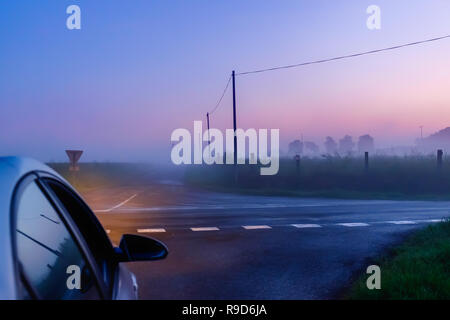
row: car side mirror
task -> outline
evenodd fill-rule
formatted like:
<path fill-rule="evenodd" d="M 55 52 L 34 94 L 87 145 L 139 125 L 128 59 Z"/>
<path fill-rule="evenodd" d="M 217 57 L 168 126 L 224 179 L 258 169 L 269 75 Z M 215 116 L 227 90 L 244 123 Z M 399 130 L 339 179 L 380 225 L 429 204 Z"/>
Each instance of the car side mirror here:
<path fill-rule="evenodd" d="M 147 237 L 136 235 L 128 234 L 124 234 L 121 239 L 119 246 L 116 251 L 119 255 L 119 261 L 147 261 L 164 259 L 168 254 L 168 250 L 166 246 L 161 242 L 155 239 Z"/>

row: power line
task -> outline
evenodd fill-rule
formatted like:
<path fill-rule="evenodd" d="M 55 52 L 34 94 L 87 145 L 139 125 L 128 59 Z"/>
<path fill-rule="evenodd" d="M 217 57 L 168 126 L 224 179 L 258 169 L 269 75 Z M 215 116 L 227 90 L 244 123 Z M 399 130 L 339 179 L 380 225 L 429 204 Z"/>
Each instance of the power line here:
<path fill-rule="evenodd" d="M 399 45 L 385 48 L 368 51 L 357 53 L 334 57 L 325 59 L 312 61 L 289 65 L 268 68 L 250 71 L 236 73 L 236 76 L 252 74 L 278 70 L 282 69 L 286 69 L 304 66 L 329 62 L 333 61 L 347 59 L 367 55 L 388 51 L 394 50 L 426 43 L 433 42 L 445 39 L 450 38 L 450 35 L 445 35 L 445 36 L 433 38 L 428 39 Z M 210 116 L 217 110 L 221 103 L 227 91 L 232 77 L 230 76 L 224 90 L 220 98 L 215 106 L 209 114 Z"/>
<path fill-rule="evenodd" d="M 317 64 L 333 61 L 351 58 L 387 51 L 393 50 L 416 45 L 442 40 L 450 37 L 450 35 L 434 38 L 413 42 L 395 46 L 363 52 L 357 53 L 341 56 L 325 59 L 294 64 L 290 65 L 280 66 L 269 68 L 251 71 L 236 73 L 236 75 L 245 75 L 265 72 L 277 70 L 284 69 L 299 67 L 308 65 Z"/>
<path fill-rule="evenodd" d="M 209 112 L 209 115 L 212 115 L 217 109 L 220 105 L 225 95 L 225 93 L 226 93 L 230 83 L 231 79 L 231 74 L 230 77 L 228 79 L 227 83 L 223 92 L 219 100 L 216 105 L 212 110 L 213 111 Z"/>

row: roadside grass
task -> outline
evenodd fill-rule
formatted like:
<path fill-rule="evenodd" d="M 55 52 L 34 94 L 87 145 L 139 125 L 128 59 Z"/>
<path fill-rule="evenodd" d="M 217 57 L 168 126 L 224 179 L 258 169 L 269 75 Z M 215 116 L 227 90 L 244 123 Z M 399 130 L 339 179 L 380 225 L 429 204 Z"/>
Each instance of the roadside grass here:
<path fill-rule="evenodd" d="M 48 165 L 51 167 L 62 176 L 76 189 L 81 192 L 85 192 L 93 189 L 102 188 L 107 188 L 128 185 L 126 186 L 141 185 L 144 183 L 149 182 L 155 179 L 158 173 L 152 166 L 146 164 L 124 163 L 79 163 L 80 170 L 76 172 L 69 171 L 69 163 L 49 163 Z"/>
<path fill-rule="evenodd" d="M 235 184 L 234 165 L 190 166 L 186 167 L 184 182 L 190 186 L 237 193 L 302 197 L 322 197 L 364 199 L 383 199 L 450 200 L 450 167 L 445 161 L 442 168 L 438 170 L 435 156 L 409 156 L 405 157 L 387 156 L 371 156 L 368 171 L 364 169 L 364 157 L 341 157 L 301 158 L 299 171 L 293 159 L 280 159 L 278 175 L 269 176 L 260 176 L 260 165 L 238 165 L 238 182 Z"/>
<path fill-rule="evenodd" d="M 400 200 L 423 201 L 450 201 L 450 194 L 410 194 L 391 192 L 369 192 L 350 190 L 338 189 L 305 191 L 301 190 L 292 190 L 287 188 L 283 189 L 271 188 L 250 188 L 228 187 L 209 185 L 204 186 L 200 185 L 192 185 L 192 187 L 205 190 L 223 193 L 247 195 L 260 196 L 272 196 L 306 198 L 318 198 L 358 200 Z"/>
<path fill-rule="evenodd" d="M 397 247 L 386 257 L 379 258 L 374 264 L 379 265 L 381 269 L 381 290 L 369 290 L 365 284 L 369 275 L 364 274 L 361 278 L 356 281 L 346 298 L 357 300 L 419 300 L 442 299 L 450 299 L 450 220 L 446 221 L 430 226 L 415 233 L 402 244 Z"/>

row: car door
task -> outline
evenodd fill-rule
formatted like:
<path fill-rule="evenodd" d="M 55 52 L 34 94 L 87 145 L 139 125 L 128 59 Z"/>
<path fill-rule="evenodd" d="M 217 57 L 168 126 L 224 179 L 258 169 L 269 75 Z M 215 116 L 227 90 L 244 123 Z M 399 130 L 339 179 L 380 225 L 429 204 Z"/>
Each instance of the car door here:
<path fill-rule="evenodd" d="M 108 297 L 114 299 L 137 299 L 137 292 L 138 288 L 135 276 L 128 269 L 123 263 L 118 263 L 115 250 L 112 245 L 110 240 L 104 229 L 90 208 L 72 188 L 65 183 L 50 175 L 39 173 L 42 184 L 47 188 L 49 193 L 66 213 L 74 223 L 92 256 L 100 277 L 102 285 L 106 288 Z"/>
<path fill-rule="evenodd" d="M 108 294 L 103 284 L 95 262 L 85 243 L 73 223 L 48 191 L 46 187 L 36 175 L 32 174 L 22 180 L 15 192 L 12 210 L 12 223 L 14 252 L 19 285 L 19 299 L 48 299 L 52 300 L 67 299 L 99 299 L 108 298 Z"/>

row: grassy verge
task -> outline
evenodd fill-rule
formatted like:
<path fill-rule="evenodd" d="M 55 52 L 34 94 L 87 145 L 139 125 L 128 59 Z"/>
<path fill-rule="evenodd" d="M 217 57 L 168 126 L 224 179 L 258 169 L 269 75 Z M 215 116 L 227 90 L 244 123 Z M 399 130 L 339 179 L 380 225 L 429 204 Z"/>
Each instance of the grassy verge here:
<path fill-rule="evenodd" d="M 157 178 L 157 170 L 151 166 L 144 164 L 122 163 L 79 163 L 80 170 L 76 172 L 69 171 L 69 165 L 66 163 L 49 163 L 48 165 L 51 167 L 62 176 L 76 189 L 81 192 L 83 192 L 98 188 L 104 188 L 122 186 L 142 185 L 144 183 L 149 182 Z"/>
<path fill-rule="evenodd" d="M 419 231 L 413 235 L 401 245 L 394 249 L 388 257 L 379 258 L 374 264 L 380 265 L 381 270 L 381 290 L 368 290 L 366 285 L 367 275 L 365 275 L 356 282 L 352 288 L 348 298 L 353 299 L 366 299 L 385 300 L 408 299 L 420 300 L 431 299 L 450 299 L 450 221 L 444 222 L 430 226 L 423 230 Z"/>
<path fill-rule="evenodd" d="M 311 190 L 311 191 L 269 188 L 250 188 L 228 187 L 209 185 L 204 186 L 200 185 L 193 185 L 193 187 L 203 190 L 225 193 L 246 195 L 263 196 L 298 197 L 296 198 L 325 198 L 334 199 L 367 200 L 396 200 L 427 201 L 450 201 L 450 194 L 410 194 L 391 192 L 385 192 L 381 191 L 377 192 L 371 192 L 339 189 L 323 190 Z"/>
<path fill-rule="evenodd" d="M 280 159 L 278 175 L 264 176 L 260 175 L 259 165 L 238 165 L 238 178 L 236 183 L 234 167 L 229 165 L 191 166 L 187 168 L 184 180 L 187 185 L 220 191 L 237 193 L 302 197 L 319 197 L 363 199 L 391 199 L 450 200 L 450 166 L 445 163 L 441 169 L 437 169 L 436 160 L 433 156 L 419 156 L 399 157 L 375 156 L 370 159 L 370 164 L 367 171 L 364 167 L 364 159 L 357 157 L 342 158 L 338 157 L 314 158 L 303 158 L 298 169 L 293 159 Z"/>

